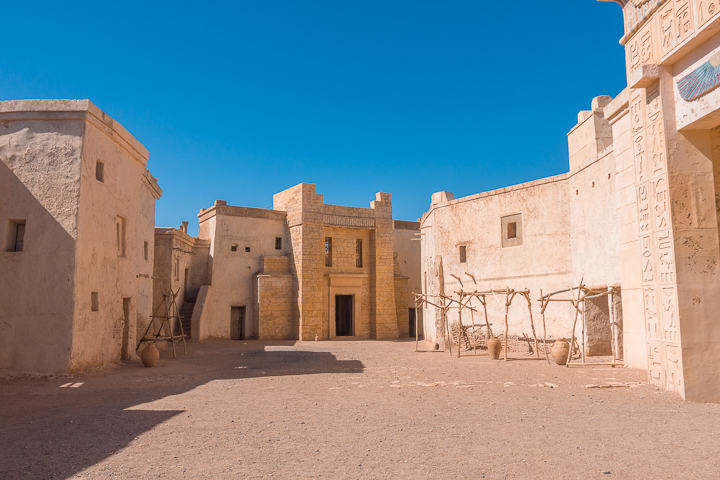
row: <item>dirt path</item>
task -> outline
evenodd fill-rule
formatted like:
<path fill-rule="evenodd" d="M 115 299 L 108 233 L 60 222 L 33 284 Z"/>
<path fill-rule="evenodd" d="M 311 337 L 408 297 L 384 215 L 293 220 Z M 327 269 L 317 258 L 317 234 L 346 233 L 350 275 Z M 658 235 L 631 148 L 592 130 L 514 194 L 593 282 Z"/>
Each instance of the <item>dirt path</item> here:
<path fill-rule="evenodd" d="M 65 378 L 0 381 L 0 478 L 371 478 L 602 479 L 720 478 L 720 406 L 682 402 L 679 397 L 645 385 L 612 389 L 586 389 L 585 384 L 645 382 L 646 373 L 627 369 L 566 369 L 535 361 L 496 362 L 483 357 L 452 358 L 443 353 L 415 353 L 412 342 L 237 342 L 216 340 L 190 346 L 189 354 L 176 360 L 162 358 L 158 368 L 144 369 L 135 362 Z"/>

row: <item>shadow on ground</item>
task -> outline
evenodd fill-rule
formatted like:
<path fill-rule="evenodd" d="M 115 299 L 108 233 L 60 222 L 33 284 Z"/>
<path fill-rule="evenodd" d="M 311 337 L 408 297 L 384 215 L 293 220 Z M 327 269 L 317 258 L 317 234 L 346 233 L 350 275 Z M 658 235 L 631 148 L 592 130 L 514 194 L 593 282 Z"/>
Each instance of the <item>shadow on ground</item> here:
<path fill-rule="evenodd" d="M 338 360 L 332 353 L 294 347 L 294 342 L 240 342 L 212 340 L 204 344 L 188 344 L 188 355 L 179 354 L 175 361 L 164 353 L 158 368 L 145 369 L 137 362 L 60 379 L 12 380 L 0 382 L 0 478 L 67 478 L 121 450 L 140 435 L 173 417 L 187 412 L 182 410 L 166 411 L 127 410 L 132 407 L 173 395 L 182 394 L 211 381 L 273 376 L 307 375 L 333 373 L 362 373 L 365 367 L 359 360 Z M 61 385 L 82 383 L 79 387 Z"/>

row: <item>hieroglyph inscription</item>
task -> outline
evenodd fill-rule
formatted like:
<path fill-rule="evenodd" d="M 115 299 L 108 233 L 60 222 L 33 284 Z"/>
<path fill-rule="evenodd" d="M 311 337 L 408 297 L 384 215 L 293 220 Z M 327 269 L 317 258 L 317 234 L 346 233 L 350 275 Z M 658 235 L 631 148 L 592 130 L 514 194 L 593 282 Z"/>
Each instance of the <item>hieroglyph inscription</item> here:
<path fill-rule="evenodd" d="M 641 250 L 641 263 L 649 377 L 650 383 L 674 392 L 682 393 L 682 365 L 677 307 L 676 270 L 668 178 L 666 145 L 661 96 L 658 83 L 646 89 L 632 89 L 630 103 L 631 123 L 639 218 L 638 233 Z"/>
<path fill-rule="evenodd" d="M 698 26 L 700 27 L 704 25 L 715 16 L 718 12 L 720 8 L 719 1 L 717 0 L 698 0 Z"/>

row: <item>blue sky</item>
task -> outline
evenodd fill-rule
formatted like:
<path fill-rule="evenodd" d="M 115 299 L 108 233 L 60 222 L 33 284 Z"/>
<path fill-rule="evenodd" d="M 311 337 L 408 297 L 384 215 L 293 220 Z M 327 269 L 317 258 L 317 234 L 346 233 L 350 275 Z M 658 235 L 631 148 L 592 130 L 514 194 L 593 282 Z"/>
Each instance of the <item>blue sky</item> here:
<path fill-rule="evenodd" d="M 166 193 L 157 204 L 156 224 L 175 227 L 187 219 L 196 233 L 198 211 L 220 198 L 238 206 L 270 207 L 273 193 L 302 182 L 316 183 L 326 203 L 367 207 L 377 191 L 392 192 L 395 219 L 414 220 L 427 210 L 432 192 L 449 189 L 458 197 L 565 172 L 568 167 L 566 134 L 595 95 L 616 95 L 625 87 L 624 52 L 618 41 L 622 34 L 622 13 L 618 5 L 593 0 L 536 2 L 438 1 L 259 1 L 221 2 L 7 2 L 3 7 L 4 24 L 0 54 L 0 99 L 47 98 L 88 98 L 123 125 L 150 150 L 149 167 Z"/>

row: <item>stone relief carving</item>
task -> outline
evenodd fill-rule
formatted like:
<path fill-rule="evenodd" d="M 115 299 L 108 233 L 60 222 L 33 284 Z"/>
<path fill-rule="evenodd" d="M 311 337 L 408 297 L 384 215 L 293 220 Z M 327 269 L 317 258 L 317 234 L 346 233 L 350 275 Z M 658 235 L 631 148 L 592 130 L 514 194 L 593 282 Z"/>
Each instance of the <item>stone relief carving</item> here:
<path fill-rule="evenodd" d="M 631 125 L 637 189 L 637 201 L 639 217 L 639 229 L 638 233 L 641 251 L 641 262 L 649 376 L 649 383 L 673 391 L 682 392 L 682 364 L 679 344 L 680 334 L 677 309 L 676 272 L 668 180 L 666 146 L 661 94 L 657 83 L 646 89 L 635 89 L 631 91 L 630 101 Z"/>

